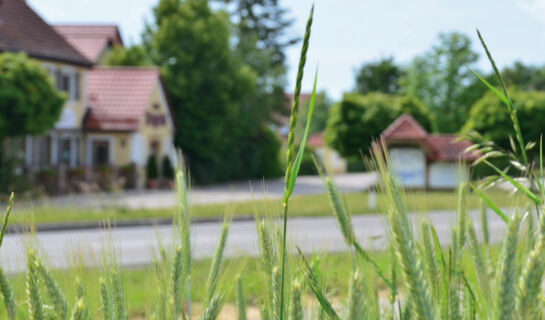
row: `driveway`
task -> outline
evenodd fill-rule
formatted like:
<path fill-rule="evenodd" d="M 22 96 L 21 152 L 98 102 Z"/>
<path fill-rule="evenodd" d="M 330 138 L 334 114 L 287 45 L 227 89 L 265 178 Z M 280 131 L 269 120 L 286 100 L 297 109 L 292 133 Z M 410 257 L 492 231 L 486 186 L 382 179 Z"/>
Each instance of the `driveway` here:
<path fill-rule="evenodd" d="M 37 206 L 41 205 L 74 208 L 108 208 L 117 207 L 131 209 L 143 209 L 170 208 L 176 206 L 176 200 L 174 192 L 170 190 L 140 190 L 138 191 L 71 195 L 40 199 L 32 202 L 25 202 L 19 205 L 24 206 Z M 251 200 L 254 196 L 258 197 L 265 192 L 268 198 L 281 198 L 284 186 L 284 178 L 264 180 L 256 180 L 241 182 L 236 182 L 203 187 L 192 188 L 189 201 L 193 204 L 209 204 Z M 373 173 L 351 173 L 334 176 L 334 178 L 341 192 L 356 192 L 366 190 L 375 183 L 377 176 Z M 302 176 L 297 179 L 294 193 L 299 195 L 325 193 L 320 176 Z"/>

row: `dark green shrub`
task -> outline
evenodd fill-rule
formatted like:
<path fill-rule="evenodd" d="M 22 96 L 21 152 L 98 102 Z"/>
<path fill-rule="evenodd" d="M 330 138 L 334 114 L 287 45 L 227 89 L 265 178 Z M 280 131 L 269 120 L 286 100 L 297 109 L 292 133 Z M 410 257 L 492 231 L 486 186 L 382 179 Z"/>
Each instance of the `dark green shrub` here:
<path fill-rule="evenodd" d="M 349 157 L 346 159 L 347 163 L 347 172 L 365 172 L 366 168 L 362 158 L 360 157 L 362 156 L 351 156 L 353 157 Z"/>
<path fill-rule="evenodd" d="M 164 156 L 162 163 L 162 177 L 168 179 L 174 179 L 174 169 L 171 162 L 169 157 L 168 156 Z"/>
<path fill-rule="evenodd" d="M 146 176 L 148 180 L 157 179 L 159 176 L 159 171 L 157 163 L 157 159 L 155 155 L 156 154 L 151 154 L 148 159 L 146 165 Z"/>

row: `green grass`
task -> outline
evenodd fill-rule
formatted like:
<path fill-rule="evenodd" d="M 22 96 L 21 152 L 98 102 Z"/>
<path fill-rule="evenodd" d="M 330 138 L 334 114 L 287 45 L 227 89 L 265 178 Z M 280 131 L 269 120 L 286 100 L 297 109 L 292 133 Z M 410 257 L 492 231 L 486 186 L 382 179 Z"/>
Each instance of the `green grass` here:
<path fill-rule="evenodd" d="M 39 207 L 31 210 L 15 208 L 10 219 L 12 224 L 28 223 L 32 211 L 34 223 L 77 222 L 110 220 L 145 219 L 172 218 L 174 209 L 142 209 L 132 210 L 121 208 L 99 209 L 72 209 L 49 207 Z M 253 216 L 254 206 L 268 208 L 267 213 L 274 216 L 280 216 L 282 207 L 280 201 L 276 199 L 266 200 L 246 201 L 222 204 L 196 205 L 191 208 L 193 218 L 222 218 L 226 210 L 234 211 L 234 216 Z M 425 192 L 407 192 L 407 200 L 410 211 L 451 210 L 456 210 L 456 193 L 449 191 Z M 317 194 L 315 195 L 303 195 L 293 196 L 290 201 L 290 216 L 328 216 L 332 214 L 326 194 Z M 379 208 L 374 209 L 369 208 L 368 193 L 349 193 L 344 195 L 344 200 L 350 213 L 354 215 L 382 212 Z M 498 207 L 507 207 L 519 204 L 518 199 L 514 199 L 510 194 L 497 190 L 492 190 L 485 193 Z M 479 207 L 479 196 L 473 193 L 468 196 L 468 208 L 475 209 Z"/>
<path fill-rule="evenodd" d="M 144 315 L 148 303 L 149 291 L 154 290 L 153 283 L 154 272 L 152 267 L 131 269 L 124 269 L 120 271 L 130 315 L 136 318 Z M 78 275 L 86 289 L 87 300 L 91 309 L 98 310 L 100 303 L 98 280 L 102 275 L 103 269 L 90 269 L 79 272 L 73 271 L 55 271 L 51 272 L 67 297 L 74 297 L 76 292 L 74 278 Z M 331 295 L 337 297 L 344 297 L 348 291 L 349 280 L 347 276 L 352 270 L 351 254 L 337 254 L 319 256 L 321 269 L 327 271 L 326 286 Z M 244 275 L 244 289 L 249 306 L 254 306 L 263 284 L 259 258 L 246 258 L 245 262 Z M 194 262 L 191 278 L 191 294 L 194 301 L 206 301 L 207 287 L 201 284 L 206 283 L 212 259 L 205 259 Z M 9 278 L 14 291 L 16 301 L 22 302 L 26 301 L 25 274 L 18 274 Z M 388 254 L 376 251 L 373 255 L 378 263 L 385 269 L 388 265 Z M 235 291 L 231 289 L 226 303 L 235 304 Z M 26 308 L 19 308 L 18 319 L 27 319 Z M 5 319 L 5 310 L 0 307 L 0 318 Z M 224 264 L 228 265 L 235 260 L 225 260 Z M 73 305 L 74 301 L 69 301 L 69 306 Z"/>

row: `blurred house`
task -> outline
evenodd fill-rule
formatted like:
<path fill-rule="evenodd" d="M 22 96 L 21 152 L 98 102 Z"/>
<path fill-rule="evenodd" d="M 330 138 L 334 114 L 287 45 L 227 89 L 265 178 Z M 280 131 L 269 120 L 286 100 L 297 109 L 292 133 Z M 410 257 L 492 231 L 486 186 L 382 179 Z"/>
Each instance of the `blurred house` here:
<path fill-rule="evenodd" d="M 390 164 L 400 182 L 404 187 L 413 188 L 438 189 L 451 189 L 456 187 L 461 177 L 465 177 L 468 173 L 468 164 L 478 158 L 477 154 L 463 152 L 473 144 L 468 141 L 457 141 L 458 136 L 447 134 L 434 135 L 426 132 L 412 116 L 406 114 L 401 116 L 382 132 L 381 137 L 387 147 L 389 154 Z"/>
<path fill-rule="evenodd" d="M 345 173 L 347 170 L 347 161 L 335 150 L 325 144 L 323 137 L 323 132 L 322 132 L 311 135 L 308 139 L 307 144 L 310 148 L 314 150 L 316 156 L 320 162 L 325 167 L 327 171 L 334 174 Z"/>
<path fill-rule="evenodd" d="M 134 174 L 132 185 L 141 187 L 144 183 L 144 166 L 150 155 L 154 154 L 159 159 L 170 157 L 173 161 L 174 149 L 172 145 L 175 127 L 167 94 L 157 68 L 117 67 L 99 66 L 113 47 L 123 45 L 118 28 L 114 26 L 84 25 L 50 26 L 22 0 L 0 0 L 0 51 L 23 52 L 40 61 L 45 69 L 50 73 L 58 90 L 65 92 L 67 97 L 60 119 L 49 132 L 41 136 L 27 136 L 22 145 L 24 171 L 30 174 L 46 171 L 59 179 L 60 189 L 64 189 L 67 181 L 85 173 L 87 180 L 95 172 L 112 174 L 120 170 Z"/>
<path fill-rule="evenodd" d="M 285 107 L 284 105 L 285 112 L 281 113 L 275 113 L 273 116 L 273 120 L 274 122 L 271 129 L 277 133 L 282 139 L 287 141 L 287 139 L 289 132 L 289 127 L 291 111 L 292 105 L 293 107 L 294 95 L 292 94 L 285 94 Z M 310 99 L 311 94 L 305 93 L 301 93 L 299 96 L 299 106 L 304 105 L 308 103 Z"/>
<path fill-rule="evenodd" d="M 329 172 L 337 174 L 338 173 L 345 173 L 347 169 L 347 163 L 345 159 L 341 157 L 339 153 L 335 150 L 326 145 L 323 139 L 323 132 L 319 132 L 310 135 L 308 139 L 307 145 L 310 150 L 314 151 L 316 156 Z M 279 136 L 283 142 L 287 142 L 289 132 L 290 114 L 294 98 L 293 94 L 286 94 L 286 106 L 285 104 L 286 114 L 276 114 L 274 117 L 275 123 L 272 128 Z M 306 93 L 301 93 L 299 97 L 300 107 L 308 103 L 312 94 Z M 298 115 L 306 118 L 306 115 L 300 115 Z"/>

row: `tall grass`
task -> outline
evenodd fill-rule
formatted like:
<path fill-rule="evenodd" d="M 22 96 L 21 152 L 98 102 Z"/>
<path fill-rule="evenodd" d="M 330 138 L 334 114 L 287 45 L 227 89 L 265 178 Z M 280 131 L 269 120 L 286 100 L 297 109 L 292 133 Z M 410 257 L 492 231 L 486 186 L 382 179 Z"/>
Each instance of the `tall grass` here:
<path fill-rule="evenodd" d="M 383 269 L 364 248 L 355 231 L 350 214 L 331 176 L 317 164 L 340 232 L 351 254 L 352 272 L 345 275 L 348 293 L 330 292 L 324 281 L 327 277 L 315 255 L 311 259 L 299 250 L 300 260 L 291 259 L 287 231 L 289 200 L 294 188 L 311 121 L 316 91 L 316 76 L 305 130 L 297 154 L 295 148 L 295 123 L 298 116 L 299 96 L 308 47 L 313 14 L 311 10 L 303 43 L 290 124 L 287 155 L 286 184 L 282 200 L 283 216 L 280 224 L 271 220 L 256 219 L 257 242 L 260 262 L 260 294 L 256 297 L 245 297 L 244 274 L 238 264 L 226 266 L 224 252 L 227 242 L 230 220 L 226 218 L 220 231 L 218 243 L 206 281 L 201 284 L 207 293 L 198 303 L 203 312 L 196 314 L 189 285 L 192 273 L 191 224 L 191 209 L 188 202 L 189 178 L 181 159 L 176 174 L 176 193 L 179 206 L 173 218 L 174 238 L 169 247 L 160 246 L 159 253 L 153 264 L 153 272 L 148 294 L 150 303 L 145 318 L 160 320 L 198 319 L 207 320 L 217 319 L 231 291 L 235 290 L 237 319 L 246 320 L 248 316 L 247 304 L 255 304 L 262 320 L 343 319 L 387 319 L 400 320 L 419 319 L 543 319 L 545 310 L 542 285 L 545 272 L 545 218 L 543 205 L 545 194 L 541 181 L 543 169 L 541 156 L 539 174 L 534 171 L 527 154 L 514 106 L 501 79 L 501 91 L 480 78 L 505 104 L 511 116 L 516 142 L 511 153 L 490 149 L 491 143 L 478 143 L 469 151 L 482 153 L 481 161 L 497 171 L 497 178 L 509 182 L 535 205 L 535 209 L 522 208 L 513 214 L 506 213 L 486 197 L 482 189 L 469 182 L 463 182 L 458 189 L 457 218 L 450 231 L 451 239 L 449 246 L 441 246 L 438 233 L 431 221 L 424 218 L 419 225 L 408 212 L 404 193 L 390 167 L 386 147 L 379 141 L 374 146 L 371 165 L 378 173 L 381 204 L 390 241 L 388 248 L 390 253 L 389 269 Z M 105 254 L 103 275 L 98 280 L 99 306 L 89 303 L 89 290 L 76 278 L 74 282 L 74 295 L 66 295 L 35 248 L 29 247 L 26 260 L 26 300 L 16 303 L 10 281 L 0 266 L 0 292 L 5 310 L 0 310 L 9 319 L 89 319 L 122 320 L 130 318 L 126 295 L 114 254 Z M 507 225 L 499 254 L 496 245 L 491 243 L 488 212 L 494 212 Z M 518 175 L 512 176 L 488 162 L 492 151 L 495 156 L 506 156 L 520 163 Z M 482 198 L 482 205 L 478 221 L 472 221 L 466 207 L 466 198 L 470 187 Z M 0 232 L 0 248 L 5 234 L 13 201 L 12 194 Z M 496 67 L 480 33 L 480 38 L 495 71 Z M 517 178 L 521 176 L 528 178 L 531 183 L 526 187 Z"/>

